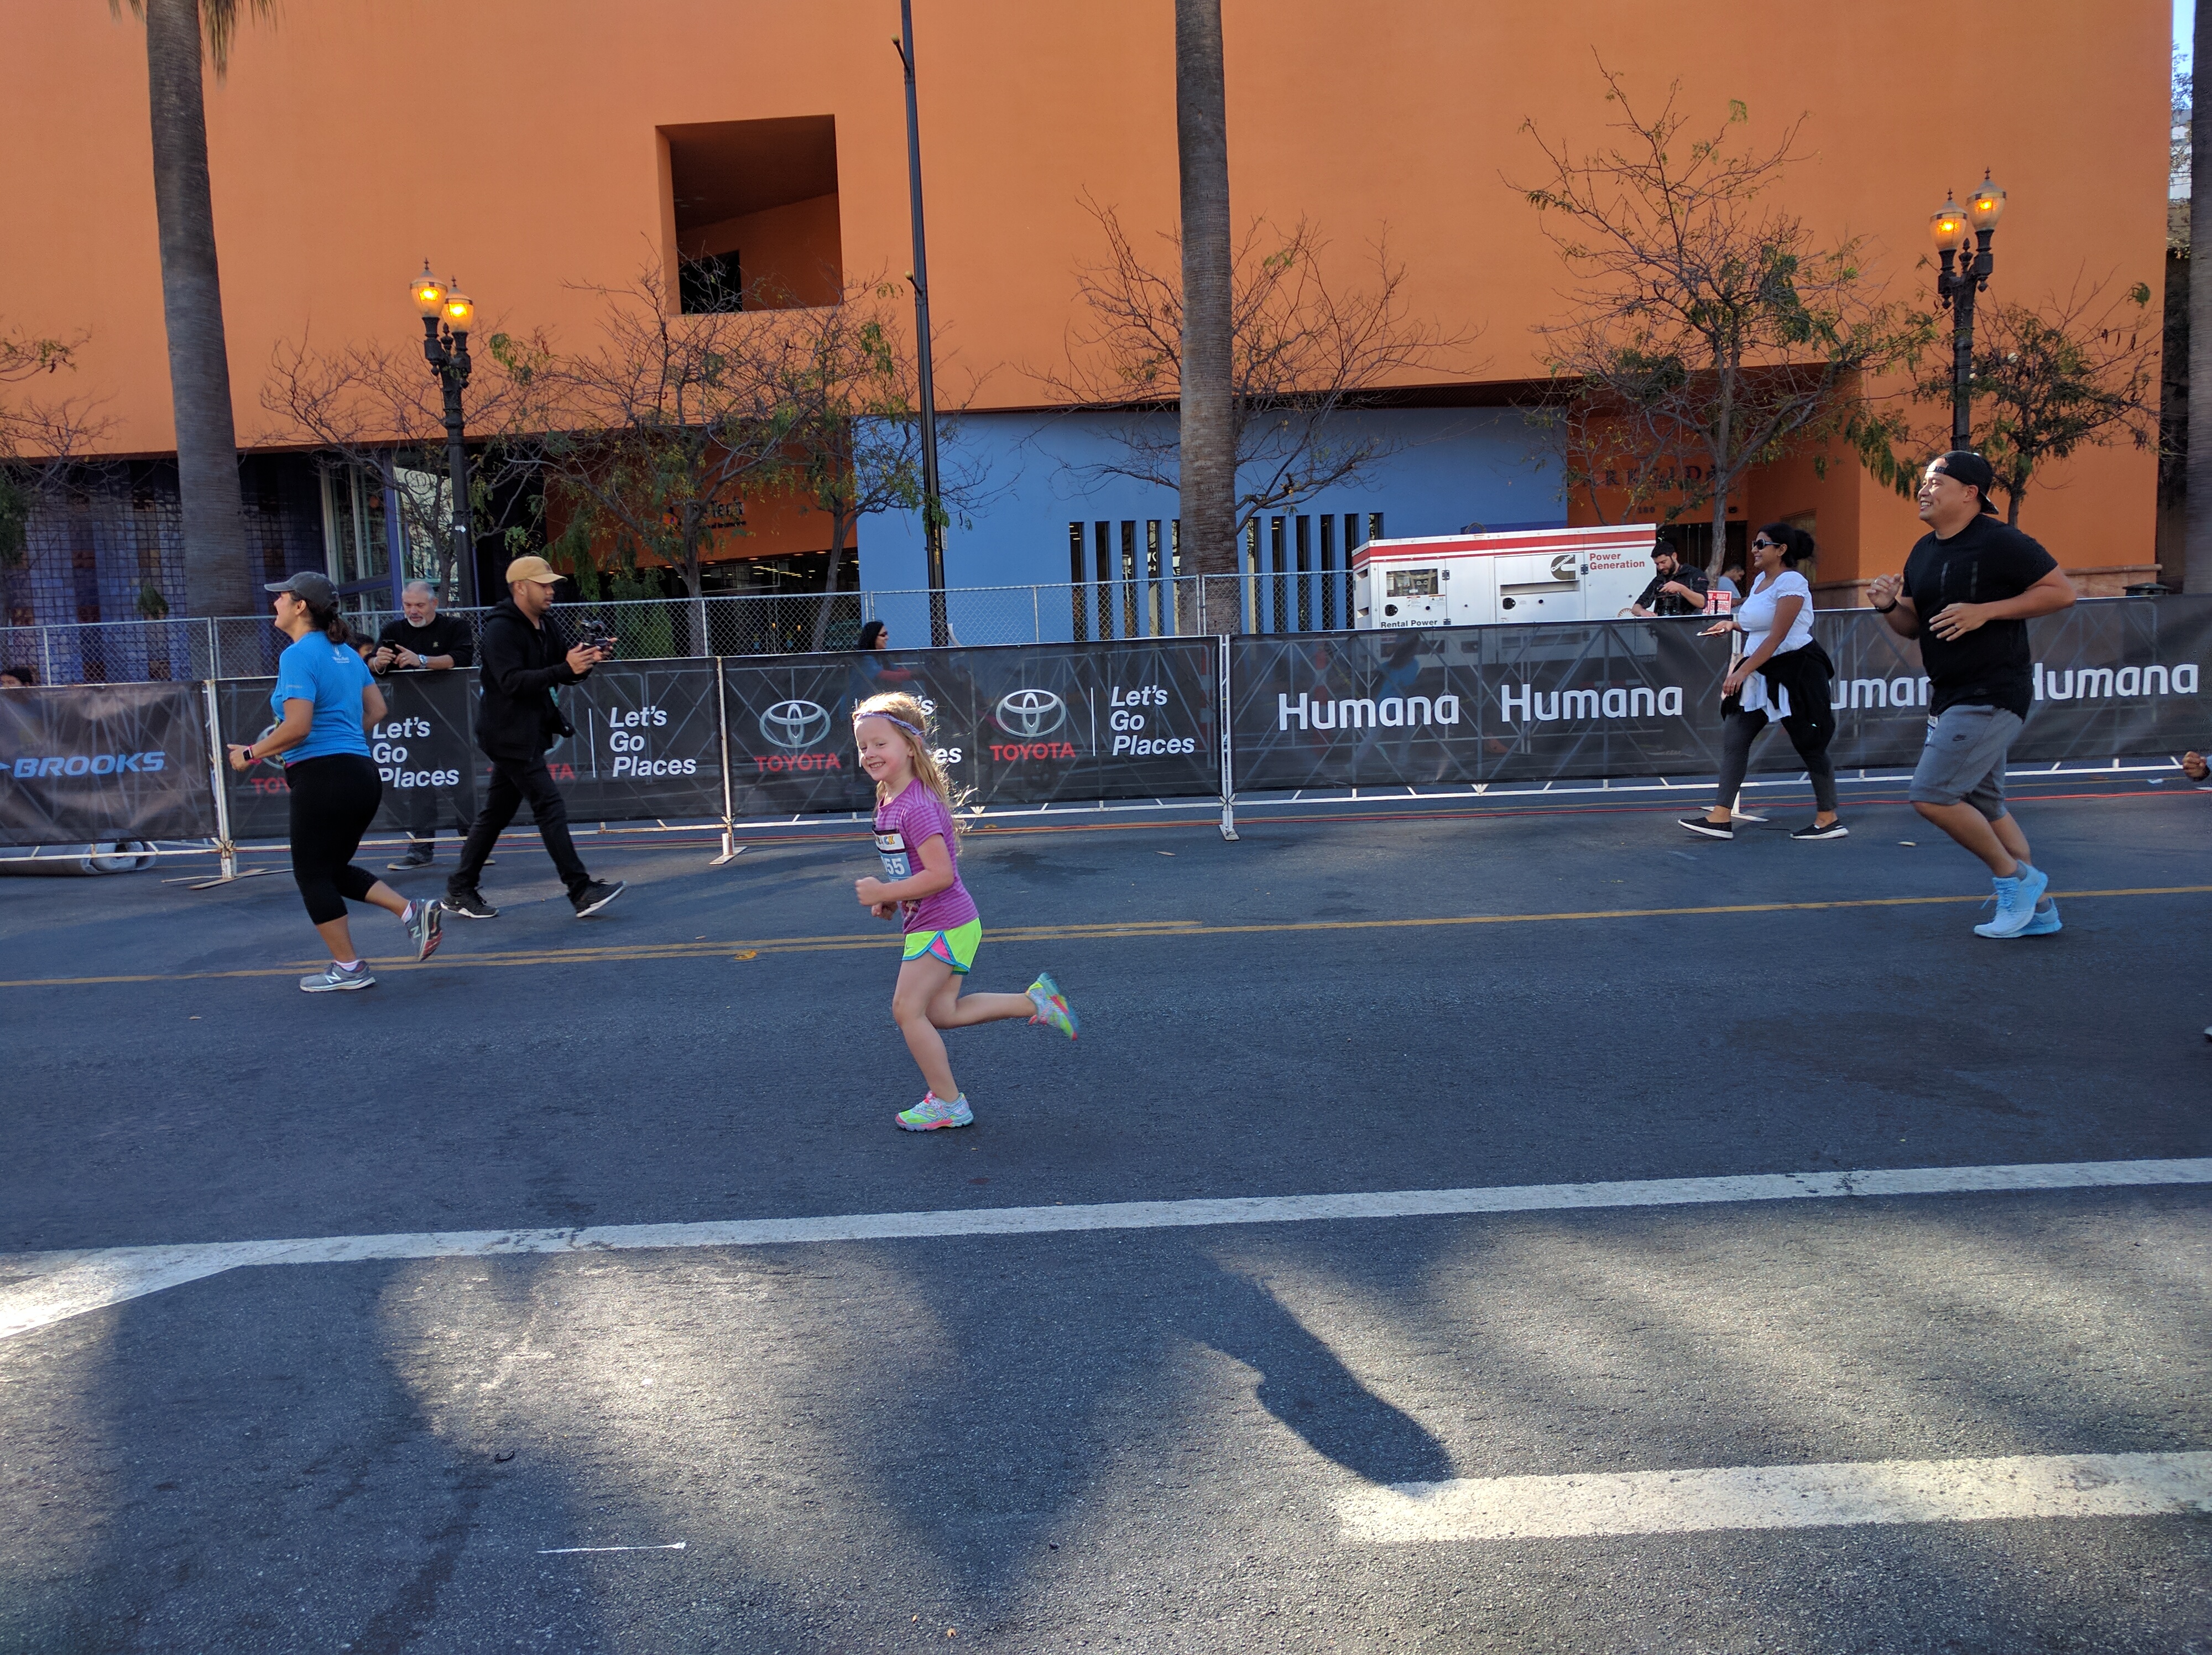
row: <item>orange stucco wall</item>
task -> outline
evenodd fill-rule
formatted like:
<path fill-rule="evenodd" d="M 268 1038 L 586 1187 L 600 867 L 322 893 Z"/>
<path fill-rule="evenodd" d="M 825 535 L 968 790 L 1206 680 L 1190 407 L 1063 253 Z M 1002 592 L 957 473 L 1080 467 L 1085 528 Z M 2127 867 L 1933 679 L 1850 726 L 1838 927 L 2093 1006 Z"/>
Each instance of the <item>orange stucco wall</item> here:
<path fill-rule="evenodd" d="M 1504 182 L 1536 171 L 1523 118 L 1585 147 L 1604 137 L 1592 43 L 1653 101 L 1673 76 L 1700 117 L 1742 97 L 1759 136 L 1808 114 L 1790 199 L 1820 231 L 1870 235 L 1899 289 L 1918 289 L 1927 212 L 1990 166 L 2012 192 L 1992 295 L 2033 299 L 2083 277 L 2159 283 L 2163 247 L 2167 16 L 2149 1 L 2017 0 L 1967 29 L 1901 0 L 1834 9 L 1718 3 L 1661 8 L 1580 0 L 1536 7 L 1408 0 L 1352 9 L 1317 0 L 1224 0 L 1235 214 L 1313 216 L 1348 251 L 1386 233 L 1414 310 L 1480 334 L 1460 379 L 1516 380 L 1538 372 L 1530 324 L 1557 311 L 1562 273 L 1530 210 Z M 848 275 L 903 272 L 909 262 L 902 91 L 889 0 L 661 0 L 628 8 L 582 0 L 377 0 L 375 4 L 298 4 L 242 30 L 229 76 L 208 97 L 212 175 L 241 440 L 267 438 L 258 386 L 277 341 L 410 338 L 405 283 L 424 256 L 460 277 L 489 325 L 545 326 L 573 343 L 588 334 L 592 301 L 574 283 L 622 282 L 668 242 L 662 125 L 829 113 L 836 120 L 842 261 Z M 1076 265 L 1099 251 L 1083 194 L 1115 205 L 1139 233 L 1172 223 L 1176 186 L 1170 7 L 1036 5 L 1029 0 L 935 0 L 917 21 L 935 309 L 949 338 L 943 383 L 997 406 L 1045 400 L 1031 373 L 1061 361 Z M 93 333 L 76 384 L 107 397 L 118 452 L 161 452 L 173 446 L 151 191 L 143 26 L 92 0 L 38 0 L 0 8 L 0 60 L 39 70 L 10 76 L 5 155 L 13 224 L 0 253 L 0 319 L 15 326 Z M 2154 511 L 2152 459 L 2108 452 L 2079 458 L 2030 501 L 2025 523 L 2071 565 L 2147 560 Z M 1867 572 L 1895 565 L 1914 524 L 1864 479 L 1853 487 Z M 461 66 L 450 80 L 433 68 L 451 41 Z"/>

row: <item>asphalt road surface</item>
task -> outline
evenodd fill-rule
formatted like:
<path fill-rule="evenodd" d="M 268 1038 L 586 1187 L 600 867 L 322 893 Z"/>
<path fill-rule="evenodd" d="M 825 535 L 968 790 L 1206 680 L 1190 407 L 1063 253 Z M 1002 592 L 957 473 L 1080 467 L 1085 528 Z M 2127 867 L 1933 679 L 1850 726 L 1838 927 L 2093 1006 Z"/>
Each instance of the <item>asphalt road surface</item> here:
<path fill-rule="evenodd" d="M 358 995 L 299 995 L 317 946 L 286 877 L 195 893 L 157 879 L 0 880 L 0 1650 L 10 1652 L 869 1652 L 894 1650 L 2212 1651 L 2211 794 L 2166 789 L 2021 802 L 2060 899 L 2061 935 L 1997 944 L 1974 938 L 1978 869 L 1897 802 L 1850 804 L 1849 841 L 1793 844 L 1794 808 L 1727 845 L 1692 840 L 1652 809 L 1474 810 L 1397 819 L 1258 819 L 1234 845 L 1196 821 L 972 836 L 962 860 L 987 926 L 975 987 L 1012 990 L 1050 968 L 1085 1019 L 1078 1044 L 1014 1023 L 950 1036 L 975 1128 L 908 1135 L 890 1122 L 921 1090 L 886 1010 L 896 953 L 850 894 L 874 860 L 864 837 L 772 835 L 720 870 L 696 847 L 586 848 L 594 872 L 632 885 L 602 916 L 574 920 L 533 838 L 510 835 L 484 886 L 502 913 Z M 356 913 L 372 958 L 399 953 L 392 921 Z"/>

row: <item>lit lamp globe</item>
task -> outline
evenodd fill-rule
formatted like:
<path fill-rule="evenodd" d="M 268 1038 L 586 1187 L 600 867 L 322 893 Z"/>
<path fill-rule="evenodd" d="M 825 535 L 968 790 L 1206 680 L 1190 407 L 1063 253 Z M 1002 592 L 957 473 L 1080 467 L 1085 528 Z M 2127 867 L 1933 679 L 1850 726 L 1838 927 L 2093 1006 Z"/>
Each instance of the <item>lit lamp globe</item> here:
<path fill-rule="evenodd" d="M 1978 231 L 1994 230 L 2004 213 L 2007 192 L 2000 186 L 1996 186 L 1986 171 L 1984 183 L 1977 188 L 1969 204 L 1968 212 L 1972 228 Z"/>
<path fill-rule="evenodd" d="M 465 334 L 471 330 L 473 320 L 473 302 L 457 289 L 456 285 L 449 282 L 444 295 L 442 313 L 446 325 L 455 334 Z"/>
<path fill-rule="evenodd" d="M 1939 253 L 1951 253 L 1962 249 L 1967 243 L 1970 234 L 1966 216 L 1954 199 L 1947 198 L 1946 203 L 1932 215 L 1929 223 L 1931 238 Z"/>
<path fill-rule="evenodd" d="M 411 283 L 411 296 L 421 315 L 426 318 L 437 316 L 441 312 L 447 295 L 447 289 L 432 274 L 426 259 L 424 270 Z"/>

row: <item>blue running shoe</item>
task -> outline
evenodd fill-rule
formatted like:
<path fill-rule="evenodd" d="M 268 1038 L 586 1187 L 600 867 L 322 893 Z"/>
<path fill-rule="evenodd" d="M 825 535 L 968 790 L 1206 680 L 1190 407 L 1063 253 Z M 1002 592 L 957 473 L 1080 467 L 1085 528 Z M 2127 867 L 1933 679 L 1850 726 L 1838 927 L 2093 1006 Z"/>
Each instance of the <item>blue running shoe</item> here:
<path fill-rule="evenodd" d="M 2048 886 L 2048 876 L 2028 864 L 2020 863 L 2017 876 L 1993 879 L 1996 913 L 1991 920 L 1973 928 L 1977 935 L 1995 939 L 2007 939 L 2021 934 L 2033 922 L 2036 909 Z"/>

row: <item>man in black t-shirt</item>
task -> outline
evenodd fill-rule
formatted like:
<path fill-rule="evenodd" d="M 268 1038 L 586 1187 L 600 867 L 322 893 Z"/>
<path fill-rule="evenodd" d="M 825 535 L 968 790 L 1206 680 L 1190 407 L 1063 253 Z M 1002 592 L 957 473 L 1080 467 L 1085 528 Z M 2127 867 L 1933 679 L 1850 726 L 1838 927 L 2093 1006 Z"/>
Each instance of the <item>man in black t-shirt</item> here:
<path fill-rule="evenodd" d="M 402 593 L 403 615 L 384 625 L 368 665 L 380 679 L 397 672 L 445 672 L 474 664 L 474 633 L 466 618 L 440 614 L 435 592 L 426 581 L 410 581 Z M 392 870 L 410 870 L 433 863 L 438 795 L 431 788 L 410 789 L 407 803 L 410 849 L 403 857 L 386 865 Z M 465 841 L 475 815 L 474 755 L 466 751 L 465 736 L 454 797 L 457 832 Z"/>
<path fill-rule="evenodd" d="M 1652 555 L 1656 573 L 1632 605 L 1632 613 L 1638 617 L 1694 615 L 1704 611 L 1710 583 L 1706 570 L 1684 563 L 1673 544 L 1662 537 L 1656 540 Z"/>
<path fill-rule="evenodd" d="M 1989 496 L 1994 471 L 1978 453 L 1953 450 L 1929 464 L 1917 495 L 1919 514 L 1931 530 L 1912 547 L 1902 575 L 1882 575 L 1870 583 L 1868 600 L 1896 634 L 1918 640 L 1930 688 L 1929 734 L 1908 794 L 1919 813 L 1984 861 L 1993 875 L 1997 913 L 1976 934 L 1995 938 L 2049 934 L 2062 928 L 2055 904 L 2044 899 L 2048 877 L 2030 864 L 2030 847 L 2004 802 L 2007 751 L 2030 710 L 2033 688 L 2027 620 L 2065 608 L 2076 600 L 2073 587 L 2049 554 L 2035 540 L 1996 520 Z"/>

